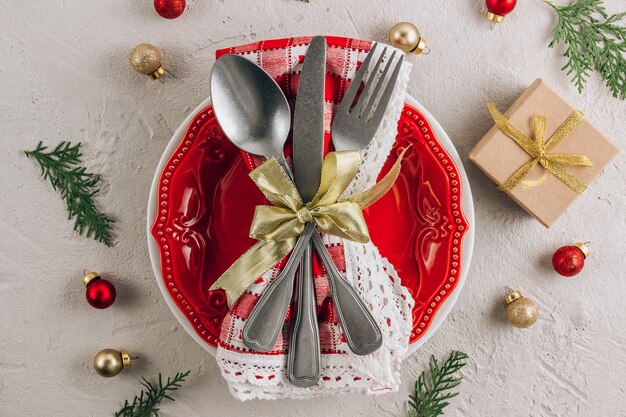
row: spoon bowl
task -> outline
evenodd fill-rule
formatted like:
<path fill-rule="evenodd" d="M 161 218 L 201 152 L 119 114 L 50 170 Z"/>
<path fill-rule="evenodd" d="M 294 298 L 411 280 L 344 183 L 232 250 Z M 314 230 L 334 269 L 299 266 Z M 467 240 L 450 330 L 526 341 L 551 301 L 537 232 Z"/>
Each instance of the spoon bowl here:
<path fill-rule="evenodd" d="M 221 57 L 217 60 L 213 68 L 211 78 L 211 98 L 216 118 L 225 135 L 239 148 L 252 154 L 276 158 L 280 164 L 285 164 L 283 149 L 289 132 L 291 120 L 291 111 L 286 98 L 279 86 L 263 69 L 240 55 L 228 54 Z"/>

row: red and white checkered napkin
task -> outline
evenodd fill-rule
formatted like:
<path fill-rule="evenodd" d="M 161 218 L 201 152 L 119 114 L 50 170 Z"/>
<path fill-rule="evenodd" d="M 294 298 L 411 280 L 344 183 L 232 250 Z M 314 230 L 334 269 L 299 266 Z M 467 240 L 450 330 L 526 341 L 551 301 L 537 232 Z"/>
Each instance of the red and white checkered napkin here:
<path fill-rule="evenodd" d="M 369 307 L 382 330 L 384 339 L 383 346 L 375 353 L 365 356 L 356 356 L 349 351 L 330 299 L 328 279 L 319 259 L 314 258 L 314 271 L 322 356 L 322 378 L 318 385 L 308 388 L 298 388 L 291 385 L 286 378 L 286 359 L 291 315 L 288 311 L 282 334 L 273 350 L 268 353 L 258 353 L 247 348 L 242 341 L 242 331 L 246 320 L 263 291 L 283 266 L 283 261 L 267 272 L 248 288 L 224 319 L 216 359 L 232 393 L 238 399 L 308 398 L 321 395 L 353 392 L 380 393 L 396 391 L 400 383 L 400 363 L 407 349 L 412 323 L 411 314 L 413 299 L 405 288 L 400 285 L 400 280 L 391 264 L 384 259 L 373 244 L 359 244 L 328 235 L 323 237 L 332 258 Z M 217 51 L 217 57 L 229 53 L 240 54 L 261 66 L 277 81 L 293 107 L 295 100 L 301 68 L 311 37 L 303 37 L 259 42 Z M 327 36 L 327 67 L 325 97 L 325 150 L 329 147 L 332 115 L 360 64 L 370 49 L 372 42 Z M 351 195 L 372 185 L 381 170 L 395 140 L 398 119 L 403 106 L 410 65 L 405 63 L 382 124 L 370 146 L 361 154 L 363 162 L 359 173 L 345 194 Z M 257 157 L 243 153 L 249 169 L 255 168 L 262 160 Z M 285 152 L 289 159 L 290 149 L 289 144 Z"/>

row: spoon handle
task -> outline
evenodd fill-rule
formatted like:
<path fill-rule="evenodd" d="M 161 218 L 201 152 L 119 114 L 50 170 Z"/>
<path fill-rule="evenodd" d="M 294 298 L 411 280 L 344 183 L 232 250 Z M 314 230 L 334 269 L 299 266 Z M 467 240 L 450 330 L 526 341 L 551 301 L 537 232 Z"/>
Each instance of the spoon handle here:
<path fill-rule="evenodd" d="M 366 355 L 372 353 L 381 347 L 383 340 L 381 331 L 364 302 L 338 269 L 330 256 L 319 234 L 314 233 L 312 238 L 316 250 L 325 266 L 329 278 L 331 295 L 334 307 L 337 313 L 340 324 L 346 338 L 347 343 L 352 352 L 358 355 Z"/>
<path fill-rule="evenodd" d="M 292 253 L 280 273 L 269 285 L 263 293 L 254 307 L 244 326 L 242 337 L 244 344 L 249 348 L 259 352 L 268 352 L 274 348 L 284 324 L 287 309 L 293 294 L 293 287 L 296 270 L 302 256 L 315 229 L 314 224 L 308 224 L 303 233 L 298 239 Z"/>
<path fill-rule="evenodd" d="M 314 385 L 319 381 L 321 372 L 321 360 L 319 331 L 316 310 L 316 301 L 314 283 L 312 271 L 312 243 L 308 242 L 303 258 L 301 259 L 298 280 L 297 301 L 288 354 L 287 375 L 290 382 L 294 385 L 300 387 L 309 387 Z"/>

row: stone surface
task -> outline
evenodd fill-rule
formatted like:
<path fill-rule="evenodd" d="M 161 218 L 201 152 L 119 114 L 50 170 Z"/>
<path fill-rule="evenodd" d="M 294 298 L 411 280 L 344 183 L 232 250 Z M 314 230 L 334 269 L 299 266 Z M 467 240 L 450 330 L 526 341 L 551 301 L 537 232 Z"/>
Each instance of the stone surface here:
<path fill-rule="evenodd" d="M 108 416 L 138 389 L 138 377 L 191 369 L 193 374 L 174 404 L 163 405 L 163 415 L 195 417 L 215 415 L 262 416 L 404 416 L 408 393 L 431 353 L 441 357 L 453 349 L 463 349 L 471 357 L 460 393 L 447 410 L 446 416 L 626 416 L 626 362 L 625 254 L 626 208 L 626 163 L 623 154 L 617 157 L 550 231 L 531 218 L 467 161 L 467 153 L 492 125 L 484 103 L 491 100 L 504 110 L 535 78 L 542 77 L 623 149 L 626 105 L 610 96 L 598 76 L 592 76 L 584 94 L 579 95 L 560 70 L 563 48 L 547 49 L 555 16 L 541 1 L 522 1 L 504 23 L 491 32 L 479 0 L 451 2 L 357 0 L 312 0 L 308 5 L 294 0 L 190 0 L 185 14 L 172 22 L 158 17 L 149 1 L 25 0 L 0 4 L 0 118 L 2 127 L 0 161 L 0 278 L 0 416 Z M 406 363 L 401 393 L 371 397 L 349 396 L 306 401 L 238 403 L 231 398 L 213 359 L 185 333 L 167 307 L 154 280 L 147 253 L 145 220 L 148 191 L 161 152 L 183 117 L 209 94 L 209 74 L 217 48 L 260 39 L 322 33 L 383 40 L 389 27 L 402 19 L 415 22 L 429 42 L 432 54 L 413 58 L 415 64 L 409 90 L 442 123 L 464 159 L 474 193 L 477 225 L 474 261 L 459 303 L 434 337 Z M 105 178 L 99 205 L 117 218 L 117 244 L 111 249 L 75 235 L 66 219 L 63 204 L 21 150 L 34 147 L 39 139 L 50 145 L 65 139 L 84 142 L 85 165 Z M 161 83 L 133 73 L 126 60 L 131 47 L 148 41 L 162 48 L 165 66 L 176 76 Z M 581 239 L 592 240 L 592 253 L 583 272 L 573 279 L 562 278 L 552 271 L 549 261 L 555 248 Z M 506 324 L 503 298 L 505 285 L 519 289 L 538 303 L 541 318 L 533 327 L 521 331 Z M 94 353 L 105 347 L 126 348 L 142 356 L 137 365 L 110 381 L 96 376 L 91 366 Z M 101 312 L 87 305 L 81 280 L 83 268 L 98 270 L 116 284 L 119 296 L 114 306 Z M 610 11 L 626 10 L 625 0 L 606 0 Z"/>

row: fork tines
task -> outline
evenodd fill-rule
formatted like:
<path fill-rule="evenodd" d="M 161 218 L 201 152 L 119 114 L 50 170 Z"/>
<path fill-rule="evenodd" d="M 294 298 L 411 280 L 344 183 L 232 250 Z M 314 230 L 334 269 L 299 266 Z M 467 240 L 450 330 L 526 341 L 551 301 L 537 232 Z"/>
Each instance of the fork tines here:
<path fill-rule="evenodd" d="M 396 49 L 387 60 L 381 73 L 380 68 L 384 61 L 390 48 L 384 47 L 373 68 L 364 81 L 365 76 L 379 44 L 374 44 L 356 74 L 344 96 L 337 110 L 337 114 L 344 113 L 354 117 L 363 118 L 376 125 L 381 121 L 385 110 L 389 102 L 401 68 L 404 58 L 404 54 L 394 62 L 397 53 Z M 362 82 L 366 84 L 355 103 L 355 99 Z M 392 69 L 393 71 L 388 79 L 388 74 Z M 380 95 L 384 85 L 385 87 Z"/>

